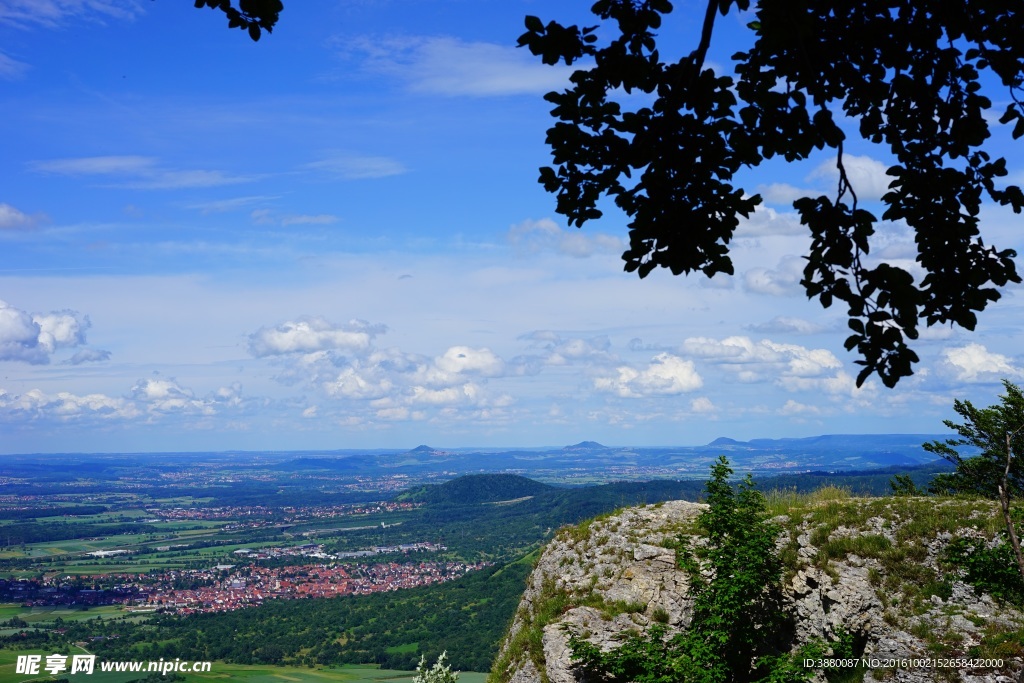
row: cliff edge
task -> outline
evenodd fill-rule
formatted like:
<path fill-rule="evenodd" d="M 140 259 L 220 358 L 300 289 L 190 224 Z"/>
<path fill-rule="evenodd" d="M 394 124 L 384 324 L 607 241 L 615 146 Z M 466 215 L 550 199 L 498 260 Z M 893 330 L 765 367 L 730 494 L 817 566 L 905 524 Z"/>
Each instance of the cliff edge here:
<path fill-rule="evenodd" d="M 857 672 L 864 682 L 962 681 L 966 683 L 1016 683 L 1024 674 L 1024 613 L 965 583 L 965 571 L 948 564 L 946 548 L 958 538 L 992 546 L 999 542 L 1000 526 L 996 507 L 985 501 L 924 498 L 855 499 L 841 496 L 834 500 L 800 500 L 773 519 L 783 527 L 776 546 L 786 568 L 782 590 L 792 629 L 791 644 L 793 650 L 817 637 L 829 643 L 845 637 L 856 655 L 876 664 Z M 671 632 L 687 628 L 693 615 L 687 574 L 676 566 L 676 538 L 696 534 L 695 520 L 705 505 L 674 501 L 628 509 L 559 531 L 540 556 L 494 666 L 491 679 L 495 683 L 585 683 L 586 676 L 573 665 L 567 632 L 573 631 L 604 650 L 614 648 L 628 636 L 659 622 Z M 906 660 L 932 661 L 933 667 L 907 665 Z M 815 671 L 814 680 L 824 683 L 825 671 Z"/>

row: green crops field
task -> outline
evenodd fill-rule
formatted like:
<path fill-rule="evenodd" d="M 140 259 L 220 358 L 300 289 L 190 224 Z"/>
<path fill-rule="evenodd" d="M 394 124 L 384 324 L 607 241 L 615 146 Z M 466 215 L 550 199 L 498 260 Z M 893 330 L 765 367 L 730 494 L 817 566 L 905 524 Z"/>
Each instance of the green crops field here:
<path fill-rule="evenodd" d="M 185 683 L 411 683 L 414 672 L 390 670 L 359 666 L 348 666 L 337 668 L 316 669 L 259 665 L 239 665 L 214 662 L 209 673 L 184 673 Z M 16 659 L 19 654 L 40 654 L 44 656 L 51 653 L 38 650 L 14 651 L 0 650 L 0 683 L 42 683 L 51 678 L 45 672 L 34 677 L 16 673 Z M 100 660 L 97 660 L 97 669 L 93 674 L 60 674 L 74 683 L 127 683 L 146 677 L 143 673 L 103 672 L 98 670 Z M 487 674 L 475 672 L 462 672 L 458 679 L 464 683 L 484 683 Z M 73 647 L 71 651 L 58 653 L 65 655 L 81 654 L 86 651 Z"/>

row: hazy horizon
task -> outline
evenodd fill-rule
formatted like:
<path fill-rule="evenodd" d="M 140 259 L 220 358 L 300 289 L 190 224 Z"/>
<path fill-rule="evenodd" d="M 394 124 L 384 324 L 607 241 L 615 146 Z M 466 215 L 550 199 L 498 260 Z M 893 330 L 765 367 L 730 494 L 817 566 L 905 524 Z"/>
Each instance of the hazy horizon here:
<path fill-rule="evenodd" d="M 567 1 L 287 4 L 275 31 L 254 44 L 243 32 L 226 30 L 223 14 L 182 2 L 101 1 L 23 4 L 0 11 L 0 121 L 7 132 L 0 177 L 0 449 L 9 453 L 365 449 L 393 443 L 570 444 L 585 439 L 638 446 L 837 433 L 941 432 L 957 397 L 983 407 L 997 401 L 1001 378 L 1024 381 L 1024 288 L 1013 284 L 980 316 L 976 332 L 928 327 L 914 345 L 922 363 L 892 391 L 873 378 L 858 390 L 856 356 L 842 350 L 848 331 L 841 305 L 823 311 L 799 286 L 809 237 L 790 205 L 795 197 L 834 191 L 835 157 L 825 151 L 795 166 L 773 162 L 738 179 L 746 191 L 763 195 L 765 206 L 741 224 L 731 245 L 736 275 L 712 280 L 654 272 L 645 281 L 622 271 L 626 219 L 613 208 L 580 231 L 567 226 L 536 177 L 551 158 L 543 140 L 552 121 L 543 94 L 567 83 L 565 67 L 547 67 L 515 45 L 527 14 L 587 26 L 587 4 Z M 843 159 L 863 208 L 878 213 L 888 160 L 853 134 Z M 702 8 L 678 2 L 658 41 L 665 57 L 689 53 L 698 40 Z M 986 204 L 981 213 L 984 244 L 1024 251 L 1020 217 Z M 902 224 L 883 224 L 874 257 L 914 269 L 914 235 Z M 723 66 L 748 37 L 748 17 L 733 14 L 718 21 L 710 61 Z M 994 125 L 991 144 L 1007 155 L 1010 183 L 1024 180 L 1024 156 L 1004 126 Z"/>

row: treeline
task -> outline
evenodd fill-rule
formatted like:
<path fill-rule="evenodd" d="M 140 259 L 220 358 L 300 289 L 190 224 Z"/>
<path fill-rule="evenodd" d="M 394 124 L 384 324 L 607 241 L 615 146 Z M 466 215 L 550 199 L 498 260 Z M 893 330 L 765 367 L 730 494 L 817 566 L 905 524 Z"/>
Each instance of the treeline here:
<path fill-rule="evenodd" d="M 864 496 L 881 496 L 893 494 L 891 483 L 896 475 L 908 476 L 918 488 L 925 489 L 937 475 L 952 472 L 955 468 L 943 459 L 935 462 L 917 466 L 896 466 L 871 470 L 836 472 L 814 472 L 755 478 L 755 482 L 761 491 L 770 491 L 774 489 L 793 490 L 799 493 L 806 493 L 828 486 L 848 489 L 853 495 Z"/>
<path fill-rule="evenodd" d="M 487 672 L 523 591 L 532 564 L 517 562 L 498 568 L 481 569 L 454 581 L 419 588 L 371 595 L 323 599 L 269 601 L 258 607 L 229 612 L 182 617 L 163 615 L 141 624 L 114 621 L 65 624 L 66 633 L 56 637 L 72 642 L 91 639 L 91 649 L 106 659 L 168 659 L 214 660 L 243 664 L 299 665 L 378 664 L 386 668 L 413 670 L 422 654 L 431 660 L 447 649 L 453 668 Z M 44 648 L 55 643 L 38 641 L 38 636 L 31 645 Z"/>
<path fill-rule="evenodd" d="M 701 491 L 704 483 L 697 481 L 655 481 L 643 483 L 619 483 L 588 487 L 566 488 L 552 487 L 511 475 L 474 475 L 416 491 L 430 502 L 413 512 L 398 526 L 348 531 L 325 542 L 327 552 L 343 552 L 370 546 L 429 541 L 447 545 L 452 556 L 470 561 L 483 560 L 506 562 L 539 546 L 555 529 L 566 524 L 573 524 L 620 507 L 680 498 L 693 500 Z M 531 490 L 538 492 L 531 497 L 515 502 L 493 502 L 514 500 Z M 490 502 L 469 502 L 487 498 Z"/>
<path fill-rule="evenodd" d="M 109 507 L 101 505 L 75 505 L 66 507 L 52 506 L 23 509 L 0 509 L 0 520 L 21 520 L 60 516 L 82 516 L 99 514 L 107 512 Z"/>
<path fill-rule="evenodd" d="M 110 536 L 128 534 L 145 534 L 158 532 L 152 525 L 138 523 L 100 524 L 57 521 L 50 521 L 45 523 L 34 522 L 13 524 L 0 527 L 0 545 L 10 546 L 34 543 Z"/>

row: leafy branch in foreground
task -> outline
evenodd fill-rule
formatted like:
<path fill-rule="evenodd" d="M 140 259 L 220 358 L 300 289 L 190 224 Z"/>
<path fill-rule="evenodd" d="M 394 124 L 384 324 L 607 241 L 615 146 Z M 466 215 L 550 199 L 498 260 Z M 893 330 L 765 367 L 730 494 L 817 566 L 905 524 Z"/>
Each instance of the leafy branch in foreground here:
<path fill-rule="evenodd" d="M 944 2 L 784 0 L 707 0 L 699 43 L 692 52 L 673 60 L 658 35 L 674 6 L 667 0 L 598 0 L 591 10 L 603 24 L 581 28 L 529 16 L 519 43 L 548 64 L 581 64 L 565 91 L 546 94 L 557 122 L 547 132 L 554 165 L 540 170 L 540 183 L 557 197 L 556 210 L 578 227 L 602 216 L 601 199 L 610 198 L 629 217 L 630 245 L 623 255 L 626 270 L 644 277 L 659 266 L 678 274 L 700 271 L 709 277 L 735 272 L 728 248 L 741 217 L 749 217 L 763 199 L 734 185 L 736 173 L 778 156 L 789 162 L 806 160 L 818 150 L 834 150 L 836 189 L 832 196 L 805 196 L 792 203 L 812 237 L 801 284 L 824 308 L 839 300 L 846 305 L 851 334 L 844 345 L 860 354 L 859 386 L 874 372 L 891 388 L 920 360 L 907 341 L 918 339 L 918 324 L 954 324 L 973 331 L 978 313 L 1001 297 L 998 288 L 1021 280 L 1014 263 L 1015 251 L 986 245 L 980 235 L 980 210 L 985 200 L 1021 213 L 1024 203 L 1021 187 L 1000 182 L 1009 174 L 999 144 L 988 141 L 996 118 L 1016 140 L 1024 134 L 1024 14 L 1002 0 L 948 0 Z M 880 219 L 860 206 L 866 195 L 845 152 L 850 132 L 877 148 L 890 178 Z M 706 63 L 718 14 L 751 10 L 747 49 L 732 55 L 734 78 Z M 881 221 L 904 223 L 914 231 L 920 280 L 904 267 L 871 258 Z M 843 119 L 857 122 L 857 130 L 839 125 Z M 995 112 L 991 95 L 1004 104 Z"/>
<path fill-rule="evenodd" d="M 206 7 L 223 11 L 228 21 L 228 28 L 237 28 L 247 31 L 252 41 L 259 41 L 262 30 L 271 33 L 278 20 L 280 12 L 283 11 L 283 3 L 279 0 L 239 0 L 239 7 L 235 8 L 230 0 L 195 0 L 195 8 L 199 9 Z"/>

